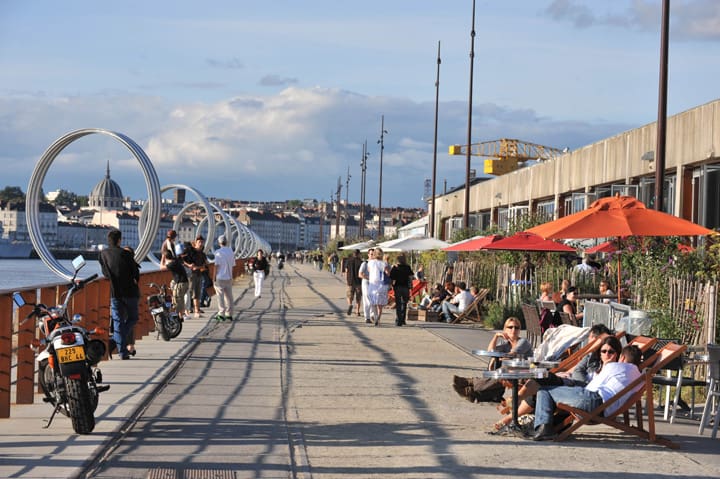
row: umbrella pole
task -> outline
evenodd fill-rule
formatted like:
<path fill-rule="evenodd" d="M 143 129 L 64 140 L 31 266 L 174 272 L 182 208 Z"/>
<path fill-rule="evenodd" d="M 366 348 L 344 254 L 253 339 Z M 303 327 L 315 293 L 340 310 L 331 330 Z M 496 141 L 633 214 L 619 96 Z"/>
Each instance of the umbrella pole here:
<path fill-rule="evenodd" d="M 618 303 L 622 304 L 621 297 L 621 244 L 621 240 L 619 237 L 617 241 L 618 242 L 617 275 L 617 285 Z"/>

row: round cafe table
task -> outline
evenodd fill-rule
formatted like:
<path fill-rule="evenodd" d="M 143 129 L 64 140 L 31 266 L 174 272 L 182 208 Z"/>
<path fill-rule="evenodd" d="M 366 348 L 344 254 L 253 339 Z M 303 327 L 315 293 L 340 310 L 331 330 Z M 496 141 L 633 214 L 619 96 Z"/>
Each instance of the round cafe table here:
<path fill-rule="evenodd" d="M 510 360 L 505 362 L 502 368 L 494 370 L 481 371 L 481 376 L 485 378 L 503 380 L 509 380 L 512 385 L 512 401 L 511 405 L 512 421 L 509 425 L 509 429 L 515 432 L 520 432 L 521 430 L 518 420 L 518 409 L 519 403 L 518 398 L 519 380 L 524 379 L 539 379 L 548 377 L 548 369 L 541 367 L 535 367 L 530 361 L 520 360 Z M 492 351 L 478 350 L 473 350 L 473 354 L 479 356 L 501 358 L 508 358 L 507 354 Z"/>

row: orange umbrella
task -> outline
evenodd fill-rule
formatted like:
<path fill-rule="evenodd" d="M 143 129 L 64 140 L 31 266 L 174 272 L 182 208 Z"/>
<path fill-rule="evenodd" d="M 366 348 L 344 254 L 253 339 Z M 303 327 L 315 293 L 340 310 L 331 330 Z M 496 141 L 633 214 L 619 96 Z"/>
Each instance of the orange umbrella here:
<path fill-rule="evenodd" d="M 619 196 L 602 198 L 596 201 L 587 209 L 526 230 L 546 238 L 559 239 L 577 238 L 575 239 L 635 236 L 692 236 L 712 234 L 714 231 L 678 217 L 662 212 L 646 208 L 642 202 L 633 197 Z"/>
<path fill-rule="evenodd" d="M 443 248 L 443 251 L 477 251 L 488 245 L 503 238 L 503 236 L 497 235 L 491 235 L 487 236 L 479 236 L 464 240 L 450 245 L 450 246 Z"/>
<path fill-rule="evenodd" d="M 592 203 L 588 209 L 526 230 L 550 239 L 625 237 L 623 236 L 695 236 L 713 234 L 714 231 L 681 218 L 672 215 L 647 208 L 642 202 L 633 197 L 617 195 L 613 197 L 602 198 Z M 620 293 L 620 266 L 618 257 L 618 296 Z"/>

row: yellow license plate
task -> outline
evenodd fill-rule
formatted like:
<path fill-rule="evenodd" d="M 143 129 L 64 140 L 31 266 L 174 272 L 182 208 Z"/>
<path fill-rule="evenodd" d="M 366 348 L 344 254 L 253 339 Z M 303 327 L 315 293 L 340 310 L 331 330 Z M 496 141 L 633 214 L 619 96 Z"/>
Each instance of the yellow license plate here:
<path fill-rule="evenodd" d="M 85 353 L 83 347 L 77 346 L 79 347 L 70 347 L 56 350 L 57 355 L 60 363 L 65 363 L 85 360 Z"/>

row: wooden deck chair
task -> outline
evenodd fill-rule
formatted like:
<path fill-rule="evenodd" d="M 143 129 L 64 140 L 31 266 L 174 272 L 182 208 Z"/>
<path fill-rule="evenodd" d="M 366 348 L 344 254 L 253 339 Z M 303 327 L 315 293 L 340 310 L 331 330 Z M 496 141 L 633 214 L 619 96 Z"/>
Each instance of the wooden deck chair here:
<path fill-rule="evenodd" d="M 542 339 L 542 334 L 540 324 L 540 316 L 536 307 L 531 304 L 522 304 L 521 307 L 524 319 L 525 319 L 526 335 L 527 339 L 531 344 L 534 349 Z"/>
<path fill-rule="evenodd" d="M 569 324 L 573 326 L 579 326 L 577 322 L 577 319 L 572 317 L 571 316 L 570 314 L 563 311 L 559 311 L 558 313 L 562 324 Z"/>
<path fill-rule="evenodd" d="M 674 442 L 656 435 L 655 426 L 652 378 L 656 373 L 670 362 L 681 356 L 686 351 L 686 346 L 670 343 L 661 348 L 655 356 L 655 361 L 653 365 L 642 372 L 641 376 L 617 394 L 592 411 L 586 411 L 561 403 L 557 404 L 557 409 L 568 413 L 569 417 L 563 421 L 561 428 L 566 427 L 555 440 L 562 441 L 575 431 L 584 425 L 604 424 L 654 443 L 660 444 L 673 449 L 678 447 Z M 609 416 L 604 415 L 605 411 L 611 406 L 619 402 L 628 393 L 632 394 L 620 407 Z M 648 429 L 644 430 L 642 402 L 642 397 L 645 397 L 648 420 Z M 629 412 L 635 406 L 635 425 L 630 424 Z M 622 414 L 623 420 L 618 420 Z"/>
<path fill-rule="evenodd" d="M 563 359 L 559 365 L 551 370 L 551 372 L 561 372 L 570 370 L 586 356 L 586 355 L 594 352 L 600 348 L 602 342 L 602 338 L 598 338 L 593 342 L 579 348 L 572 352 L 564 359 Z M 625 331 L 619 331 L 614 335 L 619 339 L 625 336 Z"/>
<path fill-rule="evenodd" d="M 481 322 L 481 317 L 480 306 L 489 293 L 489 289 L 483 288 L 479 290 L 478 294 L 472 302 L 463 312 L 454 318 L 451 324 L 459 323 L 464 321 Z"/>

